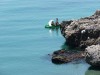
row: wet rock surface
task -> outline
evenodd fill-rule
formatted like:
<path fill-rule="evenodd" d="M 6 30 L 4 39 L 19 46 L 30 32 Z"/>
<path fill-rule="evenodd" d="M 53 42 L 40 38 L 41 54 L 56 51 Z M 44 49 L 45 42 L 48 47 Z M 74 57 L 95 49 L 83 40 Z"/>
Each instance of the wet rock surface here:
<path fill-rule="evenodd" d="M 99 45 L 94 45 L 87 47 L 85 52 L 86 62 L 93 66 L 95 66 L 100 67 L 100 45 L 98 44 Z"/>
<path fill-rule="evenodd" d="M 64 36 L 68 45 L 74 47 L 86 48 L 88 46 L 95 45 L 99 43 L 100 45 L 100 10 L 98 10 L 94 13 L 95 14 L 89 17 L 82 18 L 77 20 L 64 21 L 62 22 L 60 27 L 62 35 Z M 98 42 L 97 40 L 98 38 Z"/>
<path fill-rule="evenodd" d="M 66 63 L 76 60 L 83 59 L 84 57 L 84 52 L 82 51 L 73 51 L 61 50 L 57 50 L 59 51 L 55 51 L 52 56 L 52 62 L 57 64 Z"/>

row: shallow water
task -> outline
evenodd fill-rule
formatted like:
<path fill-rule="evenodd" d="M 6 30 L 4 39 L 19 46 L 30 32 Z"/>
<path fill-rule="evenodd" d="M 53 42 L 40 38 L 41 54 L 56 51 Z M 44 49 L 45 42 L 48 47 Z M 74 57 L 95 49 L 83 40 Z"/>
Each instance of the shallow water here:
<path fill-rule="evenodd" d="M 71 63 L 59 65 L 53 64 L 50 60 L 50 56 L 49 58 L 48 54 L 53 52 L 53 51 L 61 49 L 65 41 L 65 40 L 60 33 L 60 31 L 58 30 L 53 30 L 45 29 L 44 27 L 47 22 L 51 19 L 59 18 L 60 22 L 63 20 L 76 19 L 86 16 L 92 15 L 93 14 L 95 10 L 100 8 L 100 0 L 95 0 L 97 1 L 91 0 L 46 0 L 4 0 L 0 0 L 0 75 L 86 75 L 84 74 L 89 75 L 92 73 L 94 75 L 96 75 L 97 72 L 94 70 L 88 70 L 89 66 L 88 64 L 84 62 L 78 63 Z M 99 70 L 98 72 L 98 75 L 100 74 Z"/>

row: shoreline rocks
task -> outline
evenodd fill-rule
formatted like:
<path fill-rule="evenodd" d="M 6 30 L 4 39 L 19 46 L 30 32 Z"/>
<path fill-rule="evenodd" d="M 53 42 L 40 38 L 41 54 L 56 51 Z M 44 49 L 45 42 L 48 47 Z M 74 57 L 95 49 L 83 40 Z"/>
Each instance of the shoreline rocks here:
<path fill-rule="evenodd" d="M 62 22 L 60 27 L 61 31 L 61 33 L 64 37 L 66 39 L 66 43 L 70 46 L 75 47 L 79 47 L 84 49 L 89 46 L 98 44 L 99 43 L 100 45 L 100 42 L 96 41 L 100 36 L 100 10 L 98 10 L 94 13 L 95 14 L 89 17 L 82 18 L 77 20 L 64 21 Z"/>
<path fill-rule="evenodd" d="M 98 67 L 99 65 L 100 67 L 100 10 L 97 10 L 92 16 L 86 17 L 85 18 L 81 18 L 77 20 L 62 21 L 62 23 L 60 25 L 61 34 L 63 35 L 66 40 L 66 44 L 71 47 L 75 48 L 79 48 L 85 50 L 83 51 L 75 51 L 59 50 L 54 52 L 52 56 L 52 62 L 57 63 L 67 63 L 77 59 L 81 59 L 85 58 L 86 62 L 91 65 L 94 66 Z"/>

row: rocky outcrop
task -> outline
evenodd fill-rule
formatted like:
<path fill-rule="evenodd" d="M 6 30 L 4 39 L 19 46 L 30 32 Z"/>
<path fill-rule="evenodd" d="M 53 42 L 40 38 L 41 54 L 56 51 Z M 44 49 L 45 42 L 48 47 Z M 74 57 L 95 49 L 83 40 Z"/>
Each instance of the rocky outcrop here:
<path fill-rule="evenodd" d="M 66 41 L 69 46 L 76 47 L 85 48 L 92 45 L 100 44 L 100 10 L 98 10 L 94 13 L 95 14 L 89 17 L 82 18 L 77 20 L 64 21 L 62 22 L 60 27 L 62 35 L 65 37 Z"/>
<path fill-rule="evenodd" d="M 100 10 L 97 10 L 92 16 L 83 18 L 76 20 L 63 21 L 60 26 L 61 32 L 61 33 L 64 37 L 66 40 L 67 45 L 71 46 L 69 47 L 75 47 L 82 48 L 86 51 L 75 51 L 69 50 L 71 51 L 65 50 L 59 50 L 54 52 L 52 56 L 52 62 L 57 63 L 65 63 L 75 60 L 80 59 L 85 57 L 86 58 L 86 62 L 93 66 L 99 66 L 100 68 Z"/>
<path fill-rule="evenodd" d="M 86 62 L 93 66 L 95 66 L 100 67 L 100 45 L 93 45 L 88 47 L 87 46 L 85 53 L 86 58 Z"/>
<path fill-rule="evenodd" d="M 72 62 L 70 61 L 82 59 L 84 58 L 84 52 L 82 51 L 73 51 L 61 50 L 57 50 L 59 51 L 55 51 L 52 56 L 52 62 L 58 64 Z"/>

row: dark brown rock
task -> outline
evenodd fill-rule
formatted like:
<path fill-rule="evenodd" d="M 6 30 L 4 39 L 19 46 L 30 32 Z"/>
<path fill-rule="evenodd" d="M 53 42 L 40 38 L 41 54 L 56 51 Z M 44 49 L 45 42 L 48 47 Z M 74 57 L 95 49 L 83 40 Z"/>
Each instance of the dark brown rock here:
<path fill-rule="evenodd" d="M 62 63 L 66 63 L 70 62 L 74 60 L 78 60 L 84 58 L 84 52 L 82 51 L 73 51 L 61 50 L 57 50 L 59 51 L 55 51 L 52 56 L 52 62 L 57 64 Z"/>

